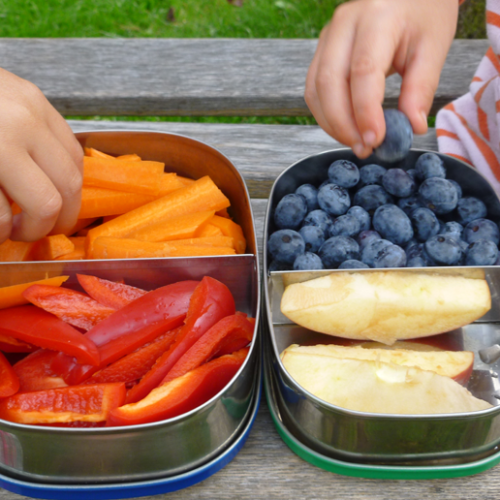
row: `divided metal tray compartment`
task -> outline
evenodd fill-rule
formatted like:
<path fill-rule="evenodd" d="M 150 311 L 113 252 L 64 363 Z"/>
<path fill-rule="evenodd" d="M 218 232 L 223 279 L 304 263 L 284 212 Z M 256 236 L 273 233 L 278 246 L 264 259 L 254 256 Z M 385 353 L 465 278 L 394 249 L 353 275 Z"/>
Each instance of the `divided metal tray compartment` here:
<path fill-rule="evenodd" d="M 327 168 L 334 160 L 345 159 L 354 161 L 359 165 L 378 163 L 389 167 L 412 168 L 417 157 L 426 151 L 411 150 L 406 159 L 395 165 L 385 165 L 373 157 L 360 162 L 349 149 L 341 149 L 310 156 L 299 161 L 284 171 L 276 181 L 271 192 L 266 216 L 263 259 L 264 284 L 263 329 L 267 341 L 264 348 L 270 350 L 273 380 L 266 379 L 267 384 L 274 383 L 277 388 L 275 399 L 284 428 L 306 447 L 323 456 L 353 463 L 403 465 L 427 465 L 440 466 L 472 462 L 494 454 L 500 446 L 500 405 L 494 394 L 499 388 L 500 360 L 489 366 L 481 362 L 476 352 L 500 341 L 500 308 L 499 304 L 500 268 L 494 266 L 486 268 L 454 267 L 399 269 L 399 271 L 455 273 L 469 275 L 486 274 L 492 294 L 493 308 L 488 314 L 473 324 L 446 335 L 447 342 L 476 353 L 473 376 L 468 387 L 472 393 L 489 401 L 496 407 L 484 411 L 466 414 L 413 416 L 409 415 L 383 415 L 351 411 L 326 403 L 303 389 L 288 374 L 279 357 L 282 350 L 292 343 L 332 343 L 330 336 L 313 332 L 294 324 L 280 313 L 280 302 L 283 291 L 283 281 L 290 282 L 303 281 L 338 271 L 332 270 L 304 272 L 296 271 L 268 272 L 267 238 L 275 229 L 272 218 L 278 201 L 304 183 L 320 184 L 327 176 Z M 477 171 L 459 160 L 443 155 L 448 177 L 463 185 L 465 195 L 478 196 L 487 204 L 490 218 L 500 221 L 500 202 L 490 185 Z M 367 269 L 348 272 L 373 272 L 377 270 Z"/>
<path fill-rule="evenodd" d="M 231 201 L 230 215 L 242 226 L 247 242 L 247 254 L 217 257 L 200 257 L 9 263 L 0 263 L 0 287 L 64 274 L 70 276 L 66 286 L 78 289 L 76 274 L 89 274 L 111 280 L 124 280 L 128 284 L 149 290 L 177 281 L 210 276 L 226 284 L 234 295 L 237 309 L 257 318 L 254 337 L 247 359 L 230 383 L 218 394 L 198 408 L 178 417 L 159 422 L 126 427 L 94 428 L 56 428 L 17 424 L 0 419 L 0 473 L 7 478 L 24 481 L 28 484 L 95 485 L 130 483 L 180 476 L 215 461 L 242 439 L 243 432 L 255 410 L 255 396 L 258 392 L 260 369 L 260 340 L 258 334 L 258 320 L 260 312 L 260 278 L 253 219 L 248 192 L 240 174 L 226 157 L 209 146 L 189 138 L 172 134 L 144 132 L 103 131 L 76 134 L 82 145 L 96 148 L 112 155 L 136 153 L 146 159 L 164 161 L 167 169 L 195 179 L 209 174 Z"/>

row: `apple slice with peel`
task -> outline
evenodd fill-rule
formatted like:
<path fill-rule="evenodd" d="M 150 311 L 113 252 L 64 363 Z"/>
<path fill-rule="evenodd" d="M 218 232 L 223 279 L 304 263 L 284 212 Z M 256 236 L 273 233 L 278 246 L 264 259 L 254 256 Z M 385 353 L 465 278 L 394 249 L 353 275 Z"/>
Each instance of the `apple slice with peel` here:
<path fill-rule="evenodd" d="M 282 358 L 289 353 L 299 353 L 305 355 L 365 360 L 378 361 L 385 363 L 390 363 L 401 366 L 416 367 L 420 369 L 434 372 L 440 375 L 450 377 L 462 385 L 466 385 L 472 373 L 474 358 L 474 353 L 469 351 L 423 351 L 395 348 L 366 348 L 358 346 L 347 347 L 334 345 L 325 345 L 307 346 L 291 345 L 282 354 Z M 403 343 L 407 345 L 411 343 Z"/>
<path fill-rule="evenodd" d="M 381 414 L 405 414 L 412 415 L 466 413 L 488 409 L 492 407 L 489 403 L 475 397 L 465 388 L 450 378 L 417 368 L 398 365 L 379 361 L 359 360 L 329 356 L 308 354 L 293 352 L 286 352 L 282 359 L 285 367 L 292 378 L 307 391 L 326 402 L 343 408 L 356 411 Z"/>
<path fill-rule="evenodd" d="M 483 316 L 491 307 L 491 297 L 487 280 L 459 276 L 402 271 L 347 272 L 340 271 L 305 282 L 292 284 L 286 287 L 281 300 L 281 312 L 292 321 L 311 330 L 340 337 L 357 340 L 373 340 L 392 345 L 397 340 L 414 339 L 450 331 L 468 324 Z"/>

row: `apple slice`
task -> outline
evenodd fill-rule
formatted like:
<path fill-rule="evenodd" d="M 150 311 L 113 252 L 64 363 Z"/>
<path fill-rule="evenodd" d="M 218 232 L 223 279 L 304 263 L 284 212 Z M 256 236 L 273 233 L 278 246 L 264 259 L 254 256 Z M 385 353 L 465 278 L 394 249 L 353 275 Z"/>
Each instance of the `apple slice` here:
<path fill-rule="evenodd" d="M 410 367 L 416 367 L 420 369 L 434 372 L 440 375 L 450 377 L 462 385 L 466 385 L 472 373 L 474 358 L 474 353 L 469 351 L 422 351 L 397 348 L 366 348 L 358 346 L 348 347 L 333 345 L 324 345 L 308 346 L 290 345 L 282 354 L 282 358 L 289 353 L 298 353 L 306 355 L 376 361 Z M 411 343 L 403 343 L 407 345 Z"/>
<path fill-rule="evenodd" d="M 490 291 L 486 279 L 474 279 L 458 276 L 399 271 L 347 272 L 339 271 L 323 277 L 287 286 L 281 299 L 281 312 L 294 322 L 311 330 L 340 337 L 361 340 L 374 340 L 390 345 L 398 340 L 419 338 L 453 330 L 468 324 L 483 316 L 491 307 Z"/>
<path fill-rule="evenodd" d="M 294 380 L 307 391 L 326 402 L 346 409 L 377 414 L 407 414 L 411 415 L 465 413 L 483 410 L 493 407 L 488 403 L 475 397 L 466 389 L 450 378 L 414 367 L 407 367 L 378 361 L 358 360 L 328 356 L 306 354 L 298 352 L 287 352 L 283 358 L 284 366 Z"/>

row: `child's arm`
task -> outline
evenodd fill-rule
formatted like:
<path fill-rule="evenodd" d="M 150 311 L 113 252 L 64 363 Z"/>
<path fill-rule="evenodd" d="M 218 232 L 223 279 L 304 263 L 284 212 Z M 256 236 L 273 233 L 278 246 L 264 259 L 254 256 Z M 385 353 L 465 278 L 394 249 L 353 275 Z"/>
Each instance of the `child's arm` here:
<path fill-rule="evenodd" d="M 305 99 L 311 111 L 321 127 L 334 138 L 353 148 L 355 154 L 361 158 L 367 157 L 383 139 L 385 130 L 382 108 L 386 76 L 395 71 L 401 74 L 403 79 L 398 108 L 407 115 L 415 133 L 421 134 L 427 131 L 427 118 L 439 80 L 439 76 L 456 29 L 459 0 L 355 0 L 342 5 L 337 8 L 331 22 L 322 31 L 316 52 L 307 75 Z"/>
<path fill-rule="evenodd" d="M 0 68 L 0 243 L 9 238 L 24 241 L 34 241 L 51 232 L 59 233 L 69 229 L 75 224 L 80 207 L 83 166 L 83 154 L 82 149 L 65 120 L 50 104 L 39 89 L 34 85 Z M 12 215 L 10 204 L 11 199 L 22 209 L 22 214 Z"/>

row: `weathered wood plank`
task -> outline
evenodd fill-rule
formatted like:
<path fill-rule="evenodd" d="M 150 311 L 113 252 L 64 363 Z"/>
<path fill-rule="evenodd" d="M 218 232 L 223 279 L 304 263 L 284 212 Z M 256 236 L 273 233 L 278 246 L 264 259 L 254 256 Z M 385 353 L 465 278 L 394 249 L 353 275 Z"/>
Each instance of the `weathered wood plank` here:
<path fill-rule="evenodd" d="M 168 122 L 117 122 L 95 121 L 70 121 L 69 122 L 75 132 L 89 130 L 128 130 L 132 129 L 176 133 L 189 136 L 213 146 L 227 156 L 241 172 L 245 179 L 252 198 L 267 198 L 274 180 L 283 170 L 304 157 L 327 150 L 343 147 L 340 143 L 336 142 L 317 126 L 283 125 L 244 125 Z M 414 147 L 425 149 L 436 150 L 437 146 L 434 131 L 424 135 L 415 137 Z"/>
<path fill-rule="evenodd" d="M 269 115 L 297 116 L 310 114 L 303 98 L 305 76 L 316 46 L 316 40 L 278 39 L 113 39 L 99 38 L 77 39 L 30 39 L 2 38 L 0 42 L 1 66 L 37 84 L 61 113 L 69 115 Z M 455 40 L 446 63 L 433 107 L 434 111 L 454 98 L 466 92 L 473 74 L 488 45 L 487 40 Z M 399 93 L 399 77 L 393 76 L 387 80 L 386 105 L 393 108 L 396 104 Z"/>

